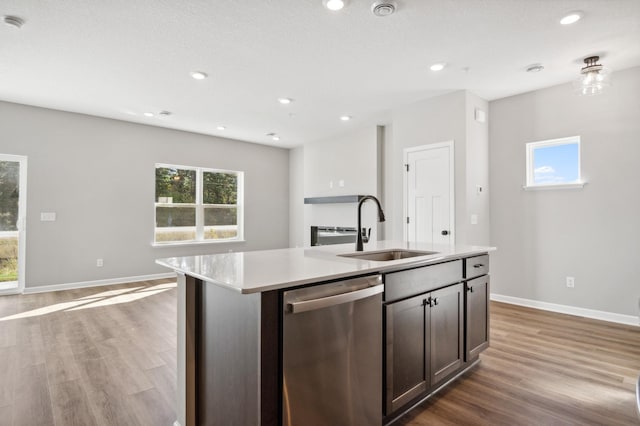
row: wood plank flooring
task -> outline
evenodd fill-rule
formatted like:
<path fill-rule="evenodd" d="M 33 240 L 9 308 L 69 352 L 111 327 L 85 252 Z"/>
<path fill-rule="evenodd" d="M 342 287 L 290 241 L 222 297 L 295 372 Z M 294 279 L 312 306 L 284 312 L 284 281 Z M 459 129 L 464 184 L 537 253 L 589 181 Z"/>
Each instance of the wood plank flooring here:
<path fill-rule="evenodd" d="M 175 420 L 176 362 L 176 280 L 158 280 L 154 281 L 38 294 L 0 297 L 0 425 L 20 426 L 115 425 L 172 425 Z"/>
<path fill-rule="evenodd" d="M 175 420 L 176 366 L 176 292 L 174 279 L 28 295 L 0 297 L 0 426 L 37 425 L 116 425 L 171 426 Z M 635 412 L 634 385 L 640 370 L 640 328 L 620 325 L 491 302 L 491 347 L 481 355 L 482 362 L 447 388 L 403 417 L 396 425 L 640 425 Z"/>
<path fill-rule="evenodd" d="M 407 414 L 396 424 L 405 426 L 440 425 L 640 425 L 635 406 L 635 383 L 640 372 L 640 328 L 492 302 L 491 307 L 491 345 L 481 356 L 481 363 L 442 391 Z"/>

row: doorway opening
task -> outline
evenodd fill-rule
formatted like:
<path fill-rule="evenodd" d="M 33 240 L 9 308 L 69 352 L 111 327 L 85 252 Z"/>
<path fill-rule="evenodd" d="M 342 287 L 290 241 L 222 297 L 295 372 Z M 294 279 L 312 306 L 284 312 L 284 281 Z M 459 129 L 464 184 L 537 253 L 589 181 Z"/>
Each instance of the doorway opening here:
<path fill-rule="evenodd" d="M 25 233 L 26 201 L 26 183 L 27 157 L 23 156 L 0 154 L 0 294 L 9 294 L 22 292 L 24 287 L 25 255 L 26 251 L 25 246 L 26 237 Z"/>
<path fill-rule="evenodd" d="M 405 178 L 404 183 L 405 241 L 439 244 L 455 244 L 455 193 L 454 170 L 454 141 L 437 143 L 404 149 Z"/>

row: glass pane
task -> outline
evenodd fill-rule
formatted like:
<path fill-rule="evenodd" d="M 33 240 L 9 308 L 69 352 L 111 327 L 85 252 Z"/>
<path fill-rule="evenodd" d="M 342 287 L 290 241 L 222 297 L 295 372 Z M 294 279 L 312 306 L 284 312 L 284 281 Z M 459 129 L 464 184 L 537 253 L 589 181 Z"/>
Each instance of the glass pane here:
<path fill-rule="evenodd" d="M 534 157 L 533 165 L 534 169 L 534 185 L 561 184 L 578 182 L 580 178 L 578 169 L 579 165 L 579 147 L 577 143 L 547 146 L 535 148 L 533 153 Z"/>
<path fill-rule="evenodd" d="M 195 240 L 196 236 L 196 229 L 195 225 L 196 217 L 196 211 L 195 207 L 156 207 L 156 221 L 155 242 L 170 241 L 176 241 Z"/>
<path fill-rule="evenodd" d="M 18 277 L 17 274 L 18 240 L 17 234 L 15 237 L 4 235 L 0 232 L 0 282 L 13 281 L 17 281 Z"/>
<path fill-rule="evenodd" d="M 0 232 L 5 231 L 17 231 L 16 225 L 18 220 L 19 180 L 19 162 L 0 161 Z"/>
<path fill-rule="evenodd" d="M 18 234 L 17 223 L 19 216 L 19 181 L 20 163 L 12 161 L 0 161 L 0 282 L 18 281 Z"/>
<path fill-rule="evenodd" d="M 155 194 L 157 203 L 196 203 L 196 170 L 157 167 L 156 170 L 156 189 Z"/>
<path fill-rule="evenodd" d="M 237 204 L 237 186 L 238 182 L 237 175 L 229 173 L 211 172 L 203 172 L 203 200 L 204 204 Z"/>
<path fill-rule="evenodd" d="M 204 211 L 205 221 L 205 239 L 226 239 L 235 238 L 238 236 L 237 223 L 237 207 L 206 207 Z"/>

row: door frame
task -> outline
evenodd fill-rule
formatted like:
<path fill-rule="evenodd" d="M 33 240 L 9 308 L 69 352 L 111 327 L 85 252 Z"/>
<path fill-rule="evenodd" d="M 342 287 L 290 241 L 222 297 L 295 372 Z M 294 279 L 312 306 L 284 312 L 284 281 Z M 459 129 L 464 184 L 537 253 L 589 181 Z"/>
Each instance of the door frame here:
<path fill-rule="evenodd" d="M 17 226 L 18 230 L 18 284 L 16 288 L 4 290 L 0 290 L 0 295 L 22 293 L 25 287 L 26 261 L 26 220 L 27 198 L 27 156 L 7 154 L 0 154 L 0 161 L 18 162 L 20 167 L 19 178 L 19 201 L 18 212 L 19 214 Z"/>
<path fill-rule="evenodd" d="M 427 150 L 449 147 L 449 168 L 450 174 L 449 178 L 450 188 L 450 233 L 451 237 L 450 242 L 451 245 L 455 244 L 455 239 L 456 235 L 455 228 L 455 142 L 453 140 L 434 143 L 407 148 L 403 149 L 403 172 L 404 176 L 403 181 L 403 237 L 404 241 L 408 241 L 408 225 L 405 220 L 408 216 L 408 172 L 406 168 L 408 164 L 408 157 L 410 153 Z"/>

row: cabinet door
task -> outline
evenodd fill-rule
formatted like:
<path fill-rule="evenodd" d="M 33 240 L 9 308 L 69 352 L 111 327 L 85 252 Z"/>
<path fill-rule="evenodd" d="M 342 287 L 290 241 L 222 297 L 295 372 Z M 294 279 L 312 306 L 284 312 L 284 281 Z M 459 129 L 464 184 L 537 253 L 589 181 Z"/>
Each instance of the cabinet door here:
<path fill-rule="evenodd" d="M 466 284 L 466 360 L 468 361 L 474 358 L 489 345 L 489 276 L 485 275 L 476 279 L 468 281 Z"/>
<path fill-rule="evenodd" d="M 430 344 L 427 357 L 430 361 L 431 378 L 431 386 L 436 385 L 462 366 L 464 355 L 463 322 L 463 311 L 464 307 L 463 296 L 464 284 L 457 284 L 432 292 L 431 295 L 430 320 L 428 324 L 430 331 Z"/>
<path fill-rule="evenodd" d="M 421 394 L 425 393 L 428 387 L 429 373 L 425 357 L 425 346 L 428 330 L 425 326 L 425 307 L 427 303 L 427 295 L 420 295 L 412 298 L 386 305 L 385 310 L 386 332 L 386 364 L 385 415 L 391 413 Z"/>

